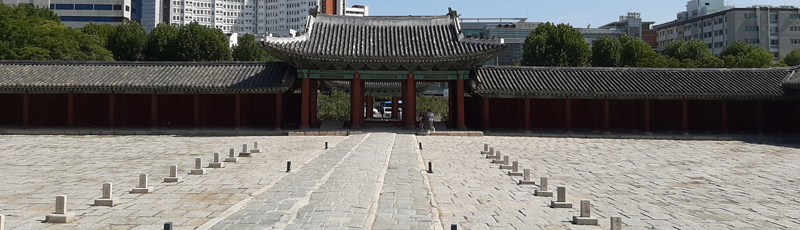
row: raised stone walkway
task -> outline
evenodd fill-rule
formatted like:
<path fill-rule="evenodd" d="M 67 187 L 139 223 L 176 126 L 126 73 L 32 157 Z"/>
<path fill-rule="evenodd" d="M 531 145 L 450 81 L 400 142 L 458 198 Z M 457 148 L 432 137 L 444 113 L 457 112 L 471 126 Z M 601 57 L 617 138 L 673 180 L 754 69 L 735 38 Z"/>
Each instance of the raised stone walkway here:
<path fill-rule="evenodd" d="M 400 135 L 385 133 L 374 133 L 361 136 L 353 136 L 341 142 L 333 148 L 304 164 L 303 169 L 288 174 L 274 183 L 263 188 L 263 192 L 257 193 L 247 205 L 214 225 L 211 229 L 369 229 L 396 228 L 409 229 L 413 228 L 433 229 L 432 206 L 430 191 L 423 182 L 418 155 L 415 151 L 415 138 L 411 135 Z"/>

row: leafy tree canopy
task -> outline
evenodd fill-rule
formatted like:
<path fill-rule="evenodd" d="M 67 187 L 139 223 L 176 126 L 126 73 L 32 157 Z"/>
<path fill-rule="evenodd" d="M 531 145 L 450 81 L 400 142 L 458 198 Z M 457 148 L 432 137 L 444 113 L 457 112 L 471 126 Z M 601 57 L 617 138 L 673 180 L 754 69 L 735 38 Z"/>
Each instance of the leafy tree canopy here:
<path fill-rule="evenodd" d="M 139 23 L 132 21 L 128 21 L 116 26 L 108 37 L 108 49 L 113 52 L 115 60 L 124 61 L 135 61 L 144 60 L 144 55 L 143 53 L 147 39 L 147 35 L 143 27 Z"/>
<path fill-rule="evenodd" d="M 700 40 L 693 40 L 688 42 L 682 41 L 677 41 L 670 44 L 663 50 L 662 54 L 668 57 L 675 58 L 679 60 L 700 60 L 704 57 L 712 55 L 707 46 L 706 43 Z"/>
<path fill-rule="evenodd" d="M 238 39 L 238 45 L 234 46 L 232 53 L 233 60 L 238 61 L 281 61 L 278 59 L 273 57 L 262 48 L 257 42 L 254 35 L 250 34 L 246 34 Z"/>
<path fill-rule="evenodd" d="M 534 66 L 586 66 L 591 52 L 581 33 L 568 24 L 561 24 L 555 25 L 549 22 L 540 25 L 527 37 L 523 45 L 523 65 Z"/>
<path fill-rule="evenodd" d="M 738 41 L 723 49 L 723 50 L 720 54 L 720 58 L 724 61 L 725 67 L 732 68 L 767 68 L 773 66 L 773 54 L 765 49 L 751 45 L 741 41 Z"/>
<path fill-rule="evenodd" d="M 192 24 L 181 26 L 177 35 L 177 40 L 174 44 L 177 49 L 176 59 L 182 61 L 232 61 L 231 51 L 229 47 L 228 38 L 220 29 L 210 28 L 200 25 L 196 22 L 190 23 Z"/>
<path fill-rule="evenodd" d="M 115 31 L 115 26 L 108 24 L 98 24 L 90 22 L 89 24 L 82 26 L 81 31 L 85 34 L 91 35 L 97 37 L 101 43 L 102 46 L 107 48 L 107 41 L 110 34 Z"/>
<path fill-rule="evenodd" d="M 178 51 L 176 47 L 178 33 L 180 29 L 178 26 L 163 23 L 157 25 L 156 28 L 152 29 L 147 40 L 144 52 L 146 60 L 153 61 L 164 61 L 179 60 L 176 55 Z"/>
<path fill-rule="evenodd" d="M 781 62 L 786 65 L 789 66 L 796 66 L 800 65 L 800 49 L 795 49 L 791 50 L 789 54 L 788 54 L 784 57 L 783 58 Z"/>
<path fill-rule="evenodd" d="M 602 37 L 595 42 L 592 48 L 592 66 L 599 67 L 616 67 L 620 66 L 621 61 L 621 57 L 622 45 L 619 39 L 615 39 L 607 37 Z"/>

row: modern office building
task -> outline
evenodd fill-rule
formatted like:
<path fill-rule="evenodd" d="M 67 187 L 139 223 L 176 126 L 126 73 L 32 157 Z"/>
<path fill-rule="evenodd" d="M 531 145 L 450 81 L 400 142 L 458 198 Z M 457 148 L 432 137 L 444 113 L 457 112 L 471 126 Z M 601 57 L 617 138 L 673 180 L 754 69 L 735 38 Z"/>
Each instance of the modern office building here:
<path fill-rule="evenodd" d="M 658 47 L 663 48 L 676 41 L 702 40 L 706 43 L 709 50 L 714 54 L 718 54 L 726 47 L 736 41 L 742 41 L 768 50 L 774 54 L 776 59 L 787 54 L 793 49 L 800 48 L 800 8 L 793 6 L 763 6 L 741 7 L 725 6 L 722 0 L 694 0 L 687 3 L 687 11 L 678 13 L 676 20 L 654 26 L 658 34 Z"/>
<path fill-rule="evenodd" d="M 39 7 L 48 7 L 61 17 L 62 22 L 67 26 L 79 29 L 90 22 L 112 24 L 118 24 L 131 18 L 131 0 L 96 0 L 90 1 L 72 0 L 2 0 L 2 3 L 13 5 L 31 5 Z"/>
<path fill-rule="evenodd" d="M 369 7 L 365 5 L 354 5 L 351 7 L 346 7 L 345 10 L 344 15 L 347 16 L 359 16 L 361 17 L 365 16 L 369 16 Z"/>
<path fill-rule="evenodd" d="M 626 15 L 619 16 L 619 21 L 608 23 L 602 26 L 598 27 L 598 29 L 615 30 L 619 33 L 620 32 L 629 36 L 639 38 L 649 44 L 653 48 L 657 48 L 657 31 L 652 28 L 652 25 L 656 22 L 649 22 L 641 20 L 641 13 L 635 12 L 628 12 L 628 14 Z M 587 37 L 586 35 L 583 37 Z"/>

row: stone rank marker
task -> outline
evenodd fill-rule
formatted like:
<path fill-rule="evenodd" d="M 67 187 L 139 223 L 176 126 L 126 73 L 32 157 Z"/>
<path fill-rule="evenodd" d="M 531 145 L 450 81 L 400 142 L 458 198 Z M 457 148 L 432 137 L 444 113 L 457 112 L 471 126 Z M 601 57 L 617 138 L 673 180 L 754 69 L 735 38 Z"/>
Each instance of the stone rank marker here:
<path fill-rule="evenodd" d="M 112 207 L 118 204 L 119 204 L 119 198 L 117 197 L 113 197 L 112 194 L 112 184 L 111 182 L 107 182 L 103 184 L 102 194 L 102 198 L 100 199 L 96 199 L 94 202 L 94 206 L 107 206 Z"/>
<path fill-rule="evenodd" d="M 247 144 L 243 144 L 242 150 L 239 154 L 239 157 L 251 157 L 251 154 L 248 150 Z"/>
<path fill-rule="evenodd" d="M 531 172 L 531 170 L 529 169 L 524 169 L 522 174 L 523 178 L 524 179 L 520 180 L 518 184 L 521 185 L 535 185 L 535 182 L 530 180 Z"/>
<path fill-rule="evenodd" d="M 189 174 L 196 175 L 202 175 L 206 174 L 206 169 L 202 168 L 202 158 L 196 158 L 195 163 L 195 168 L 191 170 L 191 173 Z"/>
<path fill-rule="evenodd" d="M 46 215 L 44 222 L 51 223 L 69 223 L 75 221 L 75 213 L 66 211 L 67 209 L 66 205 L 67 203 L 67 196 L 63 195 L 56 196 L 55 212 L 50 214 Z"/>
<path fill-rule="evenodd" d="M 488 149 L 488 151 L 482 151 L 481 154 L 483 155 L 487 155 L 487 158 L 489 158 L 489 156 L 494 156 L 494 148 L 493 146 L 489 146 Z"/>
<path fill-rule="evenodd" d="M 503 156 L 502 160 L 493 160 L 492 163 L 504 165 L 509 165 L 509 156 Z"/>
<path fill-rule="evenodd" d="M 234 148 L 230 148 L 229 153 L 229 157 L 225 159 L 225 162 L 230 162 L 237 163 L 239 159 L 239 158 L 235 156 L 235 150 Z"/>
<path fill-rule="evenodd" d="M 250 150 L 250 153 L 261 153 L 261 150 L 259 149 L 258 142 L 254 142 L 253 149 Z"/>
<path fill-rule="evenodd" d="M 613 217 L 613 216 L 609 219 L 611 219 L 610 224 L 611 230 L 622 230 L 622 218 L 620 217 Z M 0 230 L 2 230 L 2 228 L 0 228 Z"/>
<path fill-rule="evenodd" d="M 523 173 L 521 172 L 519 172 L 519 166 L 518 161 L 513 161 L 511 167 L 509 168 L 513 171 L 509 171 L 508 174 L 510 176 L 523 176 Z M 502 165 L 501 168 L 503 167 Z"/>
<path fill-rule="evenodd" d="M 220 153 L 216 152 L 218 153 L 214 153 L 214 155 L 213 162 L 209 163 L 209 168 L 224 168 L 224 162 L 221 162 L 220 159 Z"/>
<path fill-rule="evenodd" d="M 546 177 L 541 177 L 540 185 L 540 189 L 539 190 L 535 190 L 534 193 L 535 196 L 548 197 L 552 197 L 553 195 L 552 191 L 548 191 L 548 178 Z"/>
<path fill-rule="evenodd" d="M 484 154 L 489 154 L 489 144 L 487 143 L 482 144 L 484 145 L 484 148 L 482 152 L 481 150 L 481 154 L 486 155 Z"/>
<path fill-rule="evenodd" d="M 581 200 L 580 203 L 580 216 L 573 216 L 573 224 L 580 225 L 598 225 L 598 219 L 590 216 L 590 212 L 591 208 L 589 200 Z"/>
<path fill-rule="evenodd" d="M 172 183 L 179 182 L 181 179 L 181 177 L 178 177 L 177 174 L 177 165 L 171 165 L 169 171 L 169 177 L 164 178 L 164 182 L 168 183 Z"/>
<path fill-rule="evenodd" d="M 568 202 L 566 202 L 566 188 L 564 187 L 557 187 L 557 200 L 555 201 L 551 201 L 551 208 L 572 208 L 572 204 Z"/>
<path fill-rule="evenodd" d="M 0 230 L 4 230 L 5 228 L 5 215 L 0 214 Z"/>
<path fill-rule="evenodd" d="M 501 151 L 497 150 L 498 151 L 490 151 L 495 155 L 487 155 L 486 159 L 495 159 L 497 160 L 502 159 L 502 155 Z M 493 161 L 494 163 L 494 160 Z"/>
<path fill-rule="evenodd" d="M 137 188 L 132 189 L 131 193 L 137 193 L 141 194 L 148 193 L 152 192 L 154 190 L 150 187 L 148 187 L 148 175 L 146 174 L 140 174 L 139 177 L 139 183 L 137 187 Z"/>

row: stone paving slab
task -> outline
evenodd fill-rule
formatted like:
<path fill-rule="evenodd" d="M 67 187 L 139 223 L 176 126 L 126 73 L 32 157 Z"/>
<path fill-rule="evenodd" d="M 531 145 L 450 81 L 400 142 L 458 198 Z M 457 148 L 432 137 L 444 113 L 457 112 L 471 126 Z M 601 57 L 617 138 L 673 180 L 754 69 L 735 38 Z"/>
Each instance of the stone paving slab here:
<path fill-rule="evenodd" d="M 800 145 L 776 143 L 766 144 L 742 142 L 651 140 L 496 137 L 471 138 L 467 137 L 434 137 L 417 137 L 425 146 L 423 157 L 440 165 L 436 173 L 429 175 L 444 225 L 458 224 L 464 229 L 609 229 L 609 216 L 623 216 L 624 228 L 633 229 L 800 229 L 800 202 L 797 198 L 800 188 L 794 175 L 800 171 Z M 534 197 L 531 193 L 539 186 L 519 186 L 514 182 L 522 177 L 510 177 L 479 154 L 485 141 L 520 163 L 521 168 L 533 169 L 535 181 L 542 176 L 550 177 L 550 190 L 554 191 L 556 186 L 567 186 L 567 201 L 574 203 L 573 209 L 552 209 L 547 206 L 551 198 Z M 581 199 L 592 199 L 592 216 L 600 219 L 600 227 L 576 226 L 568 223 L 572 216 L 579 214 L 577 202 Z"/>
<path fill-rule="evenodd" d="M 0 213 L 6 214 L 6 229 L 161 229 L 164 222 L 173 222 L 176 229 L 192 229 L 205 223 L 284 174 L 286 161 L 304 162 L 323 153 L 325 140 L 333 147 L 346 137 L 305 137 L 301 139 L 286 137 L 191 137 L 169 136 L 0 136 L 0 154 L 5 160 L 0 167 Z M 242 144 L 252 145 L 252 141 L 258 141 L 263 153 L 257 154 L 250 158 L 240 158 L 239 163 L 228 163 L 223 169 L 208 169 L 208 175 L 188 175 L 196 157 L 204 157 L 204 168 L 213 159 L 213 152 L 220 152 L 226 157 L 231 146 L 239 152 Z M 45 215 L 54 211 L 55 195 L 68 195 L 67 209 L 77 214 L 77 221 L 69 224 L 42 224 Z M 91 206 L 94 199 L 100 198 L 103 182 L 114 182 L 113 194 L 120 198 L 121 204 L 114 207 Z M 149 185 L 155 189 L 152 194 L 132 194 L 128 192 L 138 184 L 138 173 L 149 173 Z M 164 177 L 168 176 L 168 167 L 173 164 L 179 165 L 179 174 L 184 180 L 178 183 L 162 183 Z M 298 170 L 304 166 L 297 164 Z"/>

